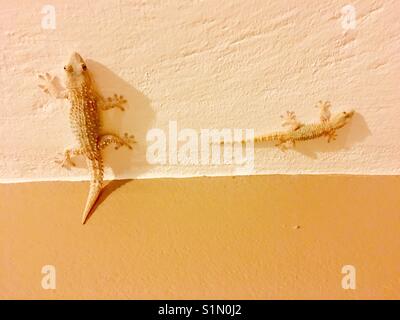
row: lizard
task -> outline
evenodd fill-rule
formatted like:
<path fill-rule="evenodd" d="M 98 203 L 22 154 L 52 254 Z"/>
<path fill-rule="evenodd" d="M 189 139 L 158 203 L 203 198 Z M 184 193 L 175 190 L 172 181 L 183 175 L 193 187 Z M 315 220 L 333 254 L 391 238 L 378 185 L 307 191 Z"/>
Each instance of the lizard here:
<path fill-rule="evenodd" d="M 335 140 L 337 136 L 336 131 L 346 125 L 354 115 L 355 111 L 353 110 L 347 112 L 345 111 L 338 113 L 332 117 L 330 112 L 331 104 L 330 102 L 319 101 L 316 107 L 320 108 L 320 122 L 318 123 L 304 124 L 298 121 L 294 112 L 287 111 L 285 115 L 280 117 L 284 120 L 281 126 L 289 126 L 289 130 L 285 131 L 275 132 L 265 135 L 259 136 L 254 138 L 254 143 L 275 141 L 277 147 L 284 151 L 289 147 L 294 147 L 296 142 L 310 140 L 322 137 L 328 137 L 328 142 Z M 243 144 L 249 141 L 244 139 L 240 141 Z"/>
<path fill-rule="evenodd" d="M 79 144 L 78 147 L 66 149 L 60 159 L 56 159 L 56 162 L 67 169 L 76 166 L 70 157 L 77 156 L 85 156 L 90 176 L 90 185 L 89 192 L 82 217 L 82 223 L 84 225 L 103 187 L 104 171 L 103 157 L 101 151 L 107 146 L 111 144 L 115 144 L 115 149 L 124 146 L 132 150 L 132 144 L 136 142 L 133 135 L 125 133 L 123 137 L 110 133 L 101 133 L 100 114 L 100 110 L 108 110 L 113 108 L 117 108 L 124 112 L 124 106 L 127 102 L 122 95 L 118 95 L 105 99 L 96 89 L 86 63 L 82 57 L 77 53 L 73 52 L 64 68 L 65 74 L 65 87 L 61 87 L 57 82 L 57 78 L 52 76 L 48 73 L 38 75 L 41 82 L 39 86 L 45 93 L 59 99 L 67 99 L 70 103 L 71 107 L 69 113 L 70 124 L 76 139 Z"/>

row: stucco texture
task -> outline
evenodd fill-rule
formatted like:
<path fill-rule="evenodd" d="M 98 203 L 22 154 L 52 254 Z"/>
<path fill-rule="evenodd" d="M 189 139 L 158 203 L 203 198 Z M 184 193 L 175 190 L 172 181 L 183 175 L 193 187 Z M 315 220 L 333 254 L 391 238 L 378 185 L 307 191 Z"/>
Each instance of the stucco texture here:
<path fill-rule="evenodd" d="M 53 163 L 56 155 L 75 143 L 68 122 L 68 103 L 51 99 L 38 89 L 37 73 L 49 72 L 62 78 L 64 64 L 72 50 L 81 53 L 104 95 L 123 94 L 129 101 L 128 109 L 123 113 L 113 110 L 104 115 L 104 127 L 120 133 L 129 132 L 136 135 L 138 142 L 133 151 L 109 149 L 105 153 L 107 177 L 130 178 L 179 177 L 211 175 L 233 175 L 237 172 L 228 165 L 150 165 L 146 159 L 146 134 L 150 128 L 160 128 L 168 132 L 168 121 L 177 121 L 178 128 L 253 128 L 257 135 L 280 129 L 280 115 L 289 110 L 295 111 L 302 122 L 318 121 L 318 110 L 313 107 L 320 100 L 332 101 L 333 112 L 354 108 L 357 112 L 352 122 L 338 133 L 338 140 L 329 144 L 323 139 L 307 142 L 286 153 L 269 146 L 256 147 L 254 170 L 245 174 L 323 174 L 327 173 L 370 174 L 399 174 L 400 148 L 399 103 L 400 49 L 400 2 L 395 0 L 367 1 L 353 1 L 355 25 L 347 28 L 342 11 L 348 1 L 216 1 L 212 0 L 196 1 L 76 1 L 1 1 L 0 22 L 0 40 L 1 54 L 0 77 L 2 85 L 0 91 L 0 181 L 5 182 L 40 180 L 75 180 L 88 179 L 84 162 L 78 162 L 78 168 L 68 171 Z M 48 12 L 42 8 L 46 5 L 54 7 L 55 29 L 45 29 Z"/>

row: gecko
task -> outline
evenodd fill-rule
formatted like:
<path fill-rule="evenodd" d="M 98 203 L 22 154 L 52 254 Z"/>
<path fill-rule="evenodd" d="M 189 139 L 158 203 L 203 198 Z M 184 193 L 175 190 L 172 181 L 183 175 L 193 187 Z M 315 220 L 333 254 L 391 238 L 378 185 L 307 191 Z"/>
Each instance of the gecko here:
<path fill-rule="evenodd" d="M 56 78 L 47 73 L 38 75 L 41 82 L 39 86 L 44 92 L 58 99 L 67 99 L 70 104 L 69 118 L 72 130 L 78 143 L 77 147 L 66 149 L 56 162 L 67 169 L 76 166 L 71 158 L 75 156 L 85 156 L 90 176 L 90 183 L 89 192 L 82 217 L 82 223 L 84 225 L 103 188 L 104 170 L 102 151 L 105 147 L 111 144 L 115 144 L 115 150 L 123 146 L 132 149 L 132 144 L 136 143 L 134 136 L 127 133 L 122 137 L 112 133 L 101 133 L 100 110 L 108 110 L 117 108 L 124 112 L 124 106 L 127 102 L 122 95 L 118 95 L 105 99 L 97 90 L 87 65 L 82 57 L 78 53 L 73 52 L 64 68 L 65 78 L 65 88 L 58 85 Z"/>
<path fill-rule="evenodd" d="M 328 137 L 328 142 L 335 140 L 337 136 L 336 131 L 346 125 L 354 115 L 355 111 L 353 110 L 340 112 L 332 117 L 330 112 L 331 104 L 330 102 L 319 101 L 316 107 L 320 108 L 320 122 L 318 123 L 304 124 L 297 120 L 297 118 L 294 112 L 287 111 L 285 115 L 280 117 L 284 120 L 282 124 L 285 128 L 287 125 L 290 129 L 286 131 L 276 132 L 254 138 L 254 142 L 268 142 L 272 141 L 276 142 L 276 146 L 280 148 L 283 152 L 290 147 L 294 147 L 296 142 L 310 140 L 322 137 Z M 249 141 L 245 139 L 241 141 L 242 144 Z"/>

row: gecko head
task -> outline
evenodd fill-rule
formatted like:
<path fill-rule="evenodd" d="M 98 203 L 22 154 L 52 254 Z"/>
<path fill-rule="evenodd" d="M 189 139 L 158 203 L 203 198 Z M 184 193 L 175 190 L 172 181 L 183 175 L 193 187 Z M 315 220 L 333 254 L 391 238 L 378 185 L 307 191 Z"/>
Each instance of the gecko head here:
<path fill-rule="evenodd" d="M 347 124 L 353 116 L 355 112 L 356 111 L 353 110 L 349 111 L 344 111 L 340 113 L 333 117 L 332 121 L 333 125 L 337 128 L 340 128 Z"/>
<path fill-rule="evenodd" d="M 68 63 L 64 67 L 65 72 L 66 76 L 66 83 L 68 88 L 76 88 L 81 86 L 84 84 L 90 84 L 90 78 L 87 66 L 85 62 L 81 56 L 77 52 L 73 52 L 70 57 Z"/>

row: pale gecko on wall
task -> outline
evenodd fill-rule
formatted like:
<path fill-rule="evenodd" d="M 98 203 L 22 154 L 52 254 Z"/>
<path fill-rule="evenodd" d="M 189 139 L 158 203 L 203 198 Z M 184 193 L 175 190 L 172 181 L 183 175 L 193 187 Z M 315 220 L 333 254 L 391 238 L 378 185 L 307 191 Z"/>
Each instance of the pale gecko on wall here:
<path fill-rule="evenodd" d="M 74 52 L 70 57 L 69 61 L 64 67 L 66 77 L 65 88 L 59 88 L 55 82 L 55 78 L 47 73 L 38 77 L 43 83 L 38 86 L 45 92 L 58 99 L 67 99 L 71 105 L 69 116 L 72 129 L 78 142 L 78 146 L 70 149 L 66 149 L 61 159 L 56 161 L 64 167 L 69 168 L 76 165 L 70 158 L 74 156 L 85 156 L 90 175 L 90 186 L 89 193 L 82 217 L 82 224 L 84 224 L 96 201 L 103 187 L 103 158 L 101 152 L 107 145 L 114 144 L 116 149 L 124 145 L 132 150 L 132 144 L 135 143 L 134 136 L 127 133 L 122 137 L 112 133 L 101 133 L 99 111 L 117 108 L 124 112 L 123 105 L 127 102 L 122 96 L 114 95 L 114 97 L 105 99 L 97 91 L 91 77 L 90 73 L 84 60 L 78 53 Z"/>
<path fill-rule="evenodd" d="M 327 137 L 329 142 L 336 139 L 337 136 L 336 131 L 346 125 L 354 115 L 355 111 L 353 110 L 340 112 L 332 117 L 330 111 L 331 103 L 320 101 L 316 107 L 320 108 L 320 122 L 316 123 L 304 124 L 298 121 L 294 112 L 287 111 L 286 115 L 280 117 L 284 120 L 282 124 L 284 127 L 288 126 L 289 130 L 285 131 L 275 132 L 257 137 L 254 138 L 254 142 L 276 142 L 276 146 L 283 150 L 283 151 L 290 147 L 294 147 L 296 142 L 310 140 L 322 137 Z M 239 143 L 245 143 L 249 140 L 243 140 Z M 220 144 L 227 144 L 223 140 Z"/>

